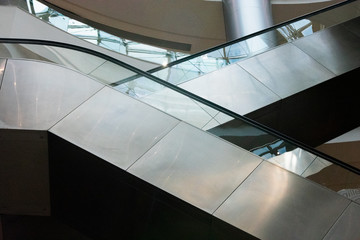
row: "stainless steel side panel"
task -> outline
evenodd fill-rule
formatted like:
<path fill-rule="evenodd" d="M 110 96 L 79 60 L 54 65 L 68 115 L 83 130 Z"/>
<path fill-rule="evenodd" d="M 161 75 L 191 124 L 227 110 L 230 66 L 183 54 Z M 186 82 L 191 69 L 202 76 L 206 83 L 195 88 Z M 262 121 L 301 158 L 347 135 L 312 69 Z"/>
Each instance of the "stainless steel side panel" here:
<path fill-rule="evenodd" d="M 105 87 L 74 111 L 53 127 L 49 131 L 121 168 L 126 169 L 147 151 L 176 125 L 179 121 L 149 106 L 131 98 L 115 90 Z"/>
<path fill-rule="evenodd" d="M 223 68 L 217 71 L 210 73 L 198 78 L 179 85 L 181 87 L 189 91 L 237 113 L 243 115 L 277 101 L 281 98 L 237 65 L 235 64 L 228 67 Z"/>
<path fill-rule="evenodd" d="M 297 148 L 292 151 L 287 152 L 275 157 L 268 159 L 267 161 L 271 162 L 285 169 L 300 175 L 310 166 L 317 156 L 299 148 Z"/>
<path fill-rule="evenodd" d="M 27 129 L 47 130 L 62 118 L 92 95 L 104 86 L 77 72 L 55 65 L 46 63 L 20 60 L 8 60 L 0 93 L 0 128 Z"/>
<path fill-rule="evenodd" d="M 174 129 L 132 166 L 129 168 L 129 172 L 154 185 L 212 214 L 220 205 L 236 188 L 259 164 L 262 160 L 258 157 L 242 149 L 232 145 L 218 138 L 184 123 L 181 123 Z"/>
<path fill-rule="evenodd" d="M 5 71 L 6 59 L 0 59 L 0 90 L 1 88 L 1 87 L 3 79 L 4 71 Z"/>
<path fill-rule="evenodd" d="M 252 58 L 236 63 L 239 65 L 270 89 L 282 98 L 287 97 L 315 85 L 334 77 L 335 75 L 299 49 L 291 44 L 286 44 Z"/>
<path fill-rule="evenodd" d="M 348 205 L 350 201 L 341 196 L 336 193 L 315 184 L 270 163 L 263 162 L 239 187 L 215 213 L 215 216 L 261 239 L 273 240 L 304 239 L 310 240 L 311 239 L 317 240 L 323 237 Z"/>
<path fill-rule="evenodd" d="M 347 72 L 360 66 L 360 37 L 349 31 L 342 24 L 337 26 L 333 27 L 293 42 L 294 44 L 321 64 L 337 75 Z"/>
<path fill-rule="evenodd" d="M 324 239 L 325 240 L 337 240 L 341 239 L 352 240 L 356 240 L 360 239 L 360 226 L 359 228 L 360 220 L 360 205 L 356 203 L 352 202 L 348 207 L 343 214 L 336 223 L 331 229 L 328 233 Z"/>

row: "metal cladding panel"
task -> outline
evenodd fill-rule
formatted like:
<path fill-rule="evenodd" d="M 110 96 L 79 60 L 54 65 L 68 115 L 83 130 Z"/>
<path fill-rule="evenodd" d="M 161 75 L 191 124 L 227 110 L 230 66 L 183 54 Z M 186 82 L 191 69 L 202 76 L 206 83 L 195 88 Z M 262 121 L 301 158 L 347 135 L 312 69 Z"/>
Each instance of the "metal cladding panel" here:
<path fill-rule="evenodd" d="M 48 144 L 47 133 L 43 131 L 12 130 L 7 129 L 0 129 L 0 193 L 0 214 L 34 215 L 49 216 L 50 212 L 49 172 L 48 159 Z"/>
<path fill-rule="evenodd" d="M 299 175 L 301 175 L 312 163 L 315 160 L 316 156 L 306 151 L 299 148 L 296 148 L 296 149 L 268 159 L 268 161 L 273 163 Z"/>
<path fill-rule="evenodd" d="M 39 58 L 40 60 L 45 59 L 45 61 L 48 61 L 59 64 L 71 69 L 77 70 L 85 74 L 90 73 L 106 62 L 105 60 L 90 54 L 70 49 L 59 47 L 39 45 L 27 44 L 15 45 L 7 44 L 5 45 L 10 52 L 13 58 L 29 58 L 31 59 L 35 57 Z"/>
<path fill-rule="evenodd" d="M 122 67 L 114 63 L 107 61 L 101 65 L 90 73 L 90 75 L 103 82 L 109 84 L 120 81 L 129 77 L 136 75 L 136 73 Z"/>
<path fill-rule="evenodd" d="M 350 201 L 339 195 L 314 183 L 278 167 L 270 163 L 263 162 L 239 187 L 224 203 L 213 215 L 261 239 L 275 240 L 288 239 L 315 239 L 313 240 L 322 239 L 330 228 L 348 205 Z"/>
<path fill-rule="evenodd" d="M 8 60 L 4 75 L 2 86 L 0 92 L 0 128 L 48 130 L 52 126 L 96 92 L 101 89 L 103 85 L 77 72 L 55 65 L 46 63 L 20 60 Z"/>
<path fill-rule="evenodd" d="M 0 88 L 1 90 L 1 85 L 2 85 L 4 70 L 5 72 L 6 59 L 0 59 Z"/>
<path fill-rule="evenodd" d="M 115 90 L 105 87 L 74 111 L 53 127 L 49 131 L 121 168 L 126 169 L 138 159 L 175 126 L 180 121 L 149 106 L 131 98 Z"/>
<path fill-rule="evenodd" d="M 168 89 L 163 89 L 163 90 L 145 97 L 140 100 L 159 109 L 181 120 L 189 123 L 197 127 L 201 128 L 207 124 L 213 117 L 211 114 L 217 110 L 207 108 L 190 98 L 172 90 Z"/>
<path fill-rule="evenodd" d="M 252 58 L 236 63 L 239 65 L 270 89 L 282 98 L 285 98 L 329 79 L 335 76 L 335 75 L 299 49 L 291 44 L 286 44 Z"/>
<path fill-rule="evenodd" d="M 209 213 L 213 213 L 221 204 L 238 186 L 262 161 L 259 157 L 253 155 L 246 151 L 198 129 L 184 123 L 181 123 L 175 128 L 131 167 L 128 171 L 144 180 Z"/>
<path fill-rule="evenodd" d="M 336 240 L 341 239 L 352 240 L 356 240 L 360 239 L 360 230 L 359 226 L 360 220 L 360 205 L 356 203 L 352 202 L 344 212 L 337 222 L 335 224 L 328 233 L 324 239 L 325 240 Z"/>
<path fill-rule="evenodd" d="M 360 37 L 348 30 L 342 24 L 314 34 L 305 38 L 303 38 L 293 42 L 293 44 L 309 55 L 332 72 L 338 75 L 345 73 L 360 66 Z"/>
<path fill-rule="evenodd" d="M 180 85 L 179 86 L 191 92 L 217 104 L 233 111 L 239 114 L 245 114 L 272 103 L 279 100 L 281 98 L 248 73 L 235 64 L 203 76 Z"/>

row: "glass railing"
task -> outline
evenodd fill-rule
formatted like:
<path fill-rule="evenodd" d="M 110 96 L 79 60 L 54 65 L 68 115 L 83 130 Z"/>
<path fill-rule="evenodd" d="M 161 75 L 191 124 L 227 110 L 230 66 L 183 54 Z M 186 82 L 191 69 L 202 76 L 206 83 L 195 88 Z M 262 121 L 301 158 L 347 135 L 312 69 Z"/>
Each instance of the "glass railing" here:
<path fill-rule="evenodd" d="M 166 66 L 156 68 L 149 71 L 148 72 L 161 79 L 177 85 L 206 74 L 220 69 L 231 64 L 247 59 L 253 56 L 264 52 L 276 47 L 310 35 L 317 32 L 360 16 L 359 1 L 347 1 L 332 6 L 306 15 L 252 34 L 193 55 L 181 58 L 181 59 L 171 62 Z M 118 84 L 125 82 L 123 81 Z"/>
<path fill-rule="evenodd" d="M 230 64 L 263 52 L 271 48 L 311 34 L 318 31 L 354 17 L 359 12 L 353 11 L 348 14 L 340 14 L 340 18 L 332 18 L 328 16 L 329 12 L 324 14 L 324 9 L 297 18 L 285 23 L 277 24 L 268 29 L 252 34 L 253 37 L 246 37 L 214 47 L 212 51 L 207 50 L 197 54 L 196 57 L 187 53 L 176 51 L 172 51 L 137 42 L 124 38 L 113 35 L 67 16 L 44 4 L 36 0 L 19 0 L 17 6 L 36 17 L 72 35 L 104 48 L 111 50 L 118 53 L 154 63 L 164 66 L 173 66 L 170 68 L 156 68 L 150 72 L 156 72 L 156 76 L 162 79 L 173 83 L 178 84 L 218 69 Z M 340 8 L 344 3 L 351 2 L 351 0 L 339 4 L 331 5 L 328 9 L 337 7 L 337 12 L 352 10 L 351 6 Z"/>
<path fill-rule="evenodd" d="M 109 50 L 128 56 L 161 65 L 165 65 L 168 63 L 189 55 L 184 53 L 172 51 L 133 41 L 113 35 L 67 16 L 44 4 L 36 0 L 20 0 L 18 3 L 18 7 L 28 12 L 34 16 L 74 36 Z"/>
<path fill-rule="evenodd" d="M 140 88 L 144 92 L 138 91 L 135 97 L 139 100 L 190 124 L 207 131 L 260 157 L 265 160 L 278 165 L 301 176 L 305 177 L 351 198 L 351 193 L 356 189 L 360 188 L 360 170 L 312 148 L 298 141 L 247 118 L 206 100 L 174 85 L 164 81 L 148 73 L 141 71 L 104 54 L 76 46 L 60 43 L 37 40 L 13 39 L 0 39 L 1 45 L 0 58 L 12 58 L 33 59 L 39 61 L 46 61 L 72 68 L 96 80 L 109 85 L 114 79 L 110 80 L 111 76 L 126 74 L 134 76 L 143 75 L 125 84 L 132 84 L 133 88 Z M 129 95 L 134 96 L 126 85 L 119 85 L 114 88 Z M 74 63 L 77 59 L 87 59 L 79 65 L 67 63 Z M 111 64 L 111 69 L 106 67 L 105 63 Z M 156 92 L 151 95 L 147 92 Z M 52 55 L 56 51 L 56 57 Z"/>

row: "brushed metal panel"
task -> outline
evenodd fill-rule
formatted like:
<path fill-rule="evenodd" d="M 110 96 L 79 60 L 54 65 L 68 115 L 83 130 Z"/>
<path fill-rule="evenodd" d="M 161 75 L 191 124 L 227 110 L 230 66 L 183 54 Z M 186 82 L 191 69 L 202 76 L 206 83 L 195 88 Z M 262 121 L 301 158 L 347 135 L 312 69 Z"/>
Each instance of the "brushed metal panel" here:
<path fill-rule="evenodd" d="M 279 97 L 245 71 L 235 64 L 216 71 L 179 85 L 180 87 L 226 108 L 242 115 L 250 112 L 279 100 Z"/>
<path fill-rule="evenodd" d="M 52 64 L 38 62 L 19 60 L 8 60 L 0 93 L 0 128 L 29 129 L 47 130 L 67 114 L 104 86 L 77 72 Z"/>
<path fill-rule="evenodd" d="M 198 129 L 184 123 L 180 123 L 174 129 L 132 166 L 129 168 L 129 172 L 154 185 L 212 214 L 216 209 L 259 164 L 262 160 L 254 155 L 246 151 Z"/>
<path fill-rule="evenodd" d="M 0 151 L 1 155 L 0 160 L 0 214 L 34 215 L 49 216 L 50 213 L 49 169 L 48 162 L 48 144 L 47 133 L 43 131 L 12 130 L 7 129 L 0 129 Z"/>
<path fill-rule="evenodd" d="M 34 52 L 27 49 L 22 45 L 20 44 L 0 44 L 0 57 L 14 59 L 28 59 L 44 61 L 46 62 L 50 62 L 51 61 L 39 55 Z"/>
<path fill-rule="evenodd" d="M 306 178 L 319 172 L 325 168 L 331 166 L 332 164 L 332 163 L 322 158 L 318 157 L 309 165 L 309 167 L 300 175 Z"/>
<path fill-rule="evenodd" d="M 149 149 L 175 126 L 179 121 L 149 106 L 131 98 L 115 90 L 105 87 L 74 111 L 49 130 L 59 136 L 119 167 L 126 169 Z"/>
<path fill-rule="evenodd" d="M 40 45 L 22 44 L 16 50 L 21 48 L 22 46 L 23 50 L 18 52 L 19 57 L 22 57 L 22 53 L 26 51 L 26 50 L 41 57 L 42 58 L 47 60 L 67 67 L 73 69 L 77 70 L 85 74 L 87 74 L 93 71 L 106 62 L 105 60 L 90 54 L 70 49 L 58 47 L 46 46 Z"/>
<path fill-rule="evenodd" d="M 6 59 L 0 59 L 0 89 L 1 89 L 3 78 L 4 73 L 6 64 Z"/>
<path fill-rule="evenodd" d="M 106 84 L 117 82 L 131 76 L 136 75 L 136 73 L 122 67 L 111 62 L 107 61 L 106 62 L 90 73 L 89 75 L 92 76 Z"/>
<path fill-rule="evenodd" d="M 299 148 L 295 148 L 297 149 L 287 152 L 286 152 L 278 156 L 268 159 L 267 161 L 271 162 L 287 170 L 295 173 L 299 175 L 301 175 L 310 165 L 314 160 L 316 157 L 315 155 L 308 152 Z"/>
<path fill-rule="evenodd" d="M 270 163 L 263 162 L 239 187 L 224 203 L 215 213 L 215 216 L 261 239 L 273 240 L 304 239 L 322 239 L 330 228 L 348 205 L 350 201 L 334 192 L 328 190 L 301 177 L 287 171 Z"/>
<path fill-rule="evenodd" d="M 327 80 L 335 75 L 319 64 L 306 54 L 291 44 L 286 44 L 274 49 L 246 60 L 237 63 L 271 90 L 282 98 L 285 98 L 296 93 Z"/>
<path fill-rule="evenodd" d="M 347 208 L 339 219 L 331 229 L 328 233 L 324 239 L 325 240 L 337 240 L 341 239 L 352 240 L 356 240 L 360 239 L 360 230 L 359 226 L 360 220 L 360 205 L 356 203 L 352 202 Z"/>
<path fill-rule="evenodd" d="M 353 33 L 349 31 L 342 25 L 339 25 L 319 32 L 312 35 L 293 42 L 294 44 L 321 64 L 334 73 L 338 75 L 356 68 L 360 66 L 360 38 Z"/>
<path fill-rule="evenodd" d="M 201 107 L 193 100 L 188 97 L 181 94 L 170 89 L 166 88 L 158 92 L 143 98 L 140 100 L 175 117 L 192 125 L 200 128 L 204 127 L 212 118 L 210 114 Z"/>

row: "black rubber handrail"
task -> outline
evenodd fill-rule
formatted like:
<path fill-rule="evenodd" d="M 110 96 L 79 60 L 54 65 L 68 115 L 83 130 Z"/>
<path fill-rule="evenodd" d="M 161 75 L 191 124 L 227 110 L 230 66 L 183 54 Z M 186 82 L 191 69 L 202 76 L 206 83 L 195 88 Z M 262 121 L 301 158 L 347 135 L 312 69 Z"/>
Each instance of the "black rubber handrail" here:
<path fill-rule="evenodd" d="M 156 72 L 161 70 L 193 59 L 203 55 L 229 46 L 234 44 L 257 36 L 287 25 L 312 16 L 317 15 L 350 3 L 358 0 L 346 0 L 348 1 L 341 2 L 310 13 L 297 17 L 285 22 L 277 24 L 259 31 L 253 33 L 245 36 L 213 47 L 197 53 L 195 53 L 189 56 L 184 57 L 178 60 L 173 61 L 169 63 L 165 66 L 160 66 L 147 71 L 147 72 L 152 73 Z"/>
<path fill-rule="evenodd" d="M 194 100 L 204 104 L 234 118 L 242 121 L 252 126 L 279 138 L 318 156 L 326 160 L 344 168 L 360 176 L 360 169 L 346 163 L 326 154 L 319 151 L 299 141 L 280 132 L 266 126 L 242 115 L 240 115 L 223 107 L 216 104 L 198 96 L 179 87 L 170 83 L 160 79 L 148 73 L 107 55 L 94 50 L 70 44 L 52 41 L 35 39 L 4 38 L 0 38 L 0 43 L 42 45 L 58 47 L 70 49 L 89 54 L 93 55 L 121 66 L 128 69 L 149 79 L 164 86 L 173 90 Z"/>

